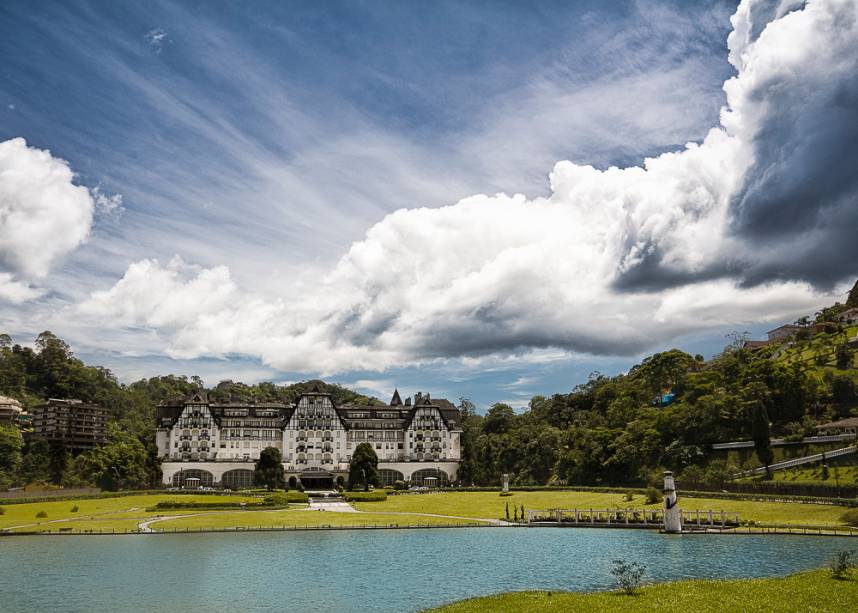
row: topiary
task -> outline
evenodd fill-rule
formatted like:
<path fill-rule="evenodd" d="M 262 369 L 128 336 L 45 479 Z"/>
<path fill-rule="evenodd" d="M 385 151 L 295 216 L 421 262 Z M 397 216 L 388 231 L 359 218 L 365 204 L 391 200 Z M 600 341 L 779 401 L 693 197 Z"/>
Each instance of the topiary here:
<path fill-rule="evenodd" d="M 648 487 L 645 492 L 645 496 L 646 504 L 653 504 L 658 503 L 661 497 L 661 493 L 654 487 Z"/>

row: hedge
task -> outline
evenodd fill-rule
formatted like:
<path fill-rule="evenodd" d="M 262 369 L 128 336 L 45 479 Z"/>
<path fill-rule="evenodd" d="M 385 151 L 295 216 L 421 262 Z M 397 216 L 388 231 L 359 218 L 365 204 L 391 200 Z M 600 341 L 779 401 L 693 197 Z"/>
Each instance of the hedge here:
<path fill-rule="evenodd" d="M 276 492 L 265 496 L 264 500 L 267 502 L 271 502 L 275 504 L 290 503 L 307 503 L 309 500 L 309 496 L 307 493 L 299 491 L 289 491 L 287 492 Z"/>
<path fill-rule="evenodd" d="M 154 490 L 131 490 L 115 492 L 102 492 L 98 494 L 91 494 L 64 496 L 38 497 L 7 499 L 0 497 L 0 504 L 6 505 L 31 503 L 38 502 L 48 502 L 78 500 L 85 500 L 106 499 L 140 495 L 149 495 L 168 494 L 172 496 L 194 495 L 195 496 L 205 495 L 212 496 L 233 496 L 237 494 L 236 492 L 227 492 L 218 490 L 212 491 L 189 490 L 179 491 L 174 491 L 163 489 L 158 489 Z"/>
<path fill-rule="evenodd" d="M 161 501 L 154 506 L 147 509 L 149 511 L 174 510 L 180 509 L 187 510 L 235 510 L 246 509 L 244 510 L 282 508 L 291 503 L 308 503 L 308 495 L 301 492 L 287 492 L 285 493 L 277 493 L 267 496 L 261 502 L 220 502 L 216 501 L 208 502 L 185 502 L 174 500 Z"/>
<path fill-rule="evenodd" d="M 806 496 L 787 494 L 778 494 L 739 492 L 711 491 L 696 491 L 679 489 L 677 494 L 681 497 L 708 498 L 735 500 L 773 502 L 793 502 L 836 505 L 854 507 L 858 507 L 858 499 L 854 498 Z M 647 488 L 585 486 L 510 486 L 510 491 L 574 491 L 598 493 L 612 493 L 623 494 L 630 492 L 636 494 L 645 495 Z M 471 486 L 473 487 L 447 487 L 430 490 L 423 493 L 429 493 L 434 491 L 455 492 L 500 492 L 500 487 Z"/>
<path fill-rule="evenodd" d="M 364 492 L 360 491 L 356 492 L 344 492 L 344 497 L 347 502 L 376 502 L 385 501 L 387 498 L 387 493 L 384 491 L 377 490 L 369 492 Z"/>

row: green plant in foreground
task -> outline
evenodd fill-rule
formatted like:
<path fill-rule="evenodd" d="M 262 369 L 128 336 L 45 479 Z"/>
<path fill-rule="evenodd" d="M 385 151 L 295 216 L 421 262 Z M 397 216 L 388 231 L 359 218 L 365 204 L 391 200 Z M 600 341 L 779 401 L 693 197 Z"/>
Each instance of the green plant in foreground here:
<path fill-rule="evenodd" d="M 855 551 L 841 551 L 836 553 L 830 564 L 831 576 L 836 579 L 845 579 L 850 573 L 853 568 L 857 565 L 855 561 Z"/>
<path fill-rule="evenodd" d="M 79 511 L 79 507 L 77 505 L 73 505 L 71 509 L 70 510 L 71 513 L 75 513 Z"/>
<path fill-rule="evenodd" d="M 46 518 L 48 515 L 46 511 L 42 510 L 36 514 L 36 518 Z"/>
<path fill-rule="evenodd" d="M 627 595 L 633 595 L 640 588 L 645 570 L 644 566 L 636 562 L 628 562 L 623 559 L 617 559 L 613 561 L 614 566 L 611 571 L 617 583 L 618 587 L 624 591 Z"/>
<path fill-rule="evenodd" d="M 5 513 L 5 509 L 4 507 L 0 507 L 0 515 L 4 515 Z"/>

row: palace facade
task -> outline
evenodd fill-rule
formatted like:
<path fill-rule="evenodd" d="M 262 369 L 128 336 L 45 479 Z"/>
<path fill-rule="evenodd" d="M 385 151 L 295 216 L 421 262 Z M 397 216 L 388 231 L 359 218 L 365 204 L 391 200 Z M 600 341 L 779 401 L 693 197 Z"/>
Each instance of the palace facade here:
<path fill-rule="evenodd" d="M 161 457 L 165 485 L 184 486 L 189 482 L 234 489 L 252 485 L 254 464 L 263 449 L 273 446 L 281 451 L 287 479 L 294 476 L 308 489 L 328 489 L 335 485 L 338 477 L 347 478 L 352 451 L 361 443 L 368 442 L 373 446 L 379 459 L 379 471 L 384 485 L 400 480 L 419 484 L 443 484 L 456 480 L 460 458 L 461 415 L 458 409 L 448 401 L 419 393 L 403 402 L 397 390 L 388 405 L 336 405 L 329 394 L 318 392 L 305 393 L 295 403 L 209 402 L 204 394 L 199 393 L 188 399 L 163 403 L 157 407 L 156 443 Z"/>

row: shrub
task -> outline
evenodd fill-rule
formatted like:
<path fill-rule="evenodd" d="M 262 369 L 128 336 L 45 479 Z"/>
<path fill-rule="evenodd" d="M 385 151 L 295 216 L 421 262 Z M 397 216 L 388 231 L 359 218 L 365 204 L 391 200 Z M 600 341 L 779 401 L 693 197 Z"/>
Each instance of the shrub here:
<path fill-rule="evenodd" d="M 648 487 L 645 492 L 645 498 L 646 504 L 653 504 L 658 502 L 661 498 L 661 493 L 654 487 Z"/>
<path fill-rule="evenodd" d="M 361 491 L 355 492 L 345 492 L 344 497 L 347 502 L 377 502 L 384 501 L 388 498 L 386 492 L 382 490 L 374 490 L 376 491 L 366 492 Z"/>
<path fill-rule="evenodd" d="M 845 524 L 850 526 L 854 526 L 858 527 L 858 508 L 854 508 L 847 511 L 842 514 L 840 520 Z"/>
<path fill-rule="evenodd" d="M 306 493 L 298 491 L 278 493 L 267 495 L 263 500 L 264 504 L 279 506 L 285 505 L 291 503 L 305 503 L 309 501 L 309 497 Z"/>
<path fill-rule="evenodd" d="M 36 518 L 44 518 L 48 517 L 48 514 L 43 509 L 36 514 Z"/>
<path fill-rule="evenodd" d="M 499 496 L 504 497 L 512 496 L 514 494 L 511 492 L 500 492 Z"/>
<path fill-rule="evenodd" d="M 634 492 L 632 491 L 626 491 L 623 497 L 623 500 L 629 502 L 633 501 L 634 497 Z"/>
<path fill-rule="evenodd" d="M 838 579 L 845 579 L 856 565 L 854 551 L 841 551 L 836 553 L 830 564 L 831 573 L 833 578 Z"/>
<path fill-rule="evenodd" d="M 406 485 L 404 481 L 400 480 L 396 480 L 393 484 L 393 489 L 398 491 L 400 490 L 404 490 L 406 489 Z"/>
<path fill-rule="evenodd" d="M 79 511 L 79 509 L 77 505 L 73 505 L 71 509 L 70 510 L 71 513 L 75 513 Z"/>
<path fill-rule="evenodd" d="M 611 571 L 619 588 L 623 590 L 628 595 L 633 595 L 640 587 L 645 570 L 645 567 L 635 562 L 627 562 L 622 559 L 617 559 L 613 561 L 614 566 Z"/>
<path fill-rule="evenodd" d="M 5 513 L 5 509 L 4 507 L 0 507 L 0 515 L 4 515 Z"/>

